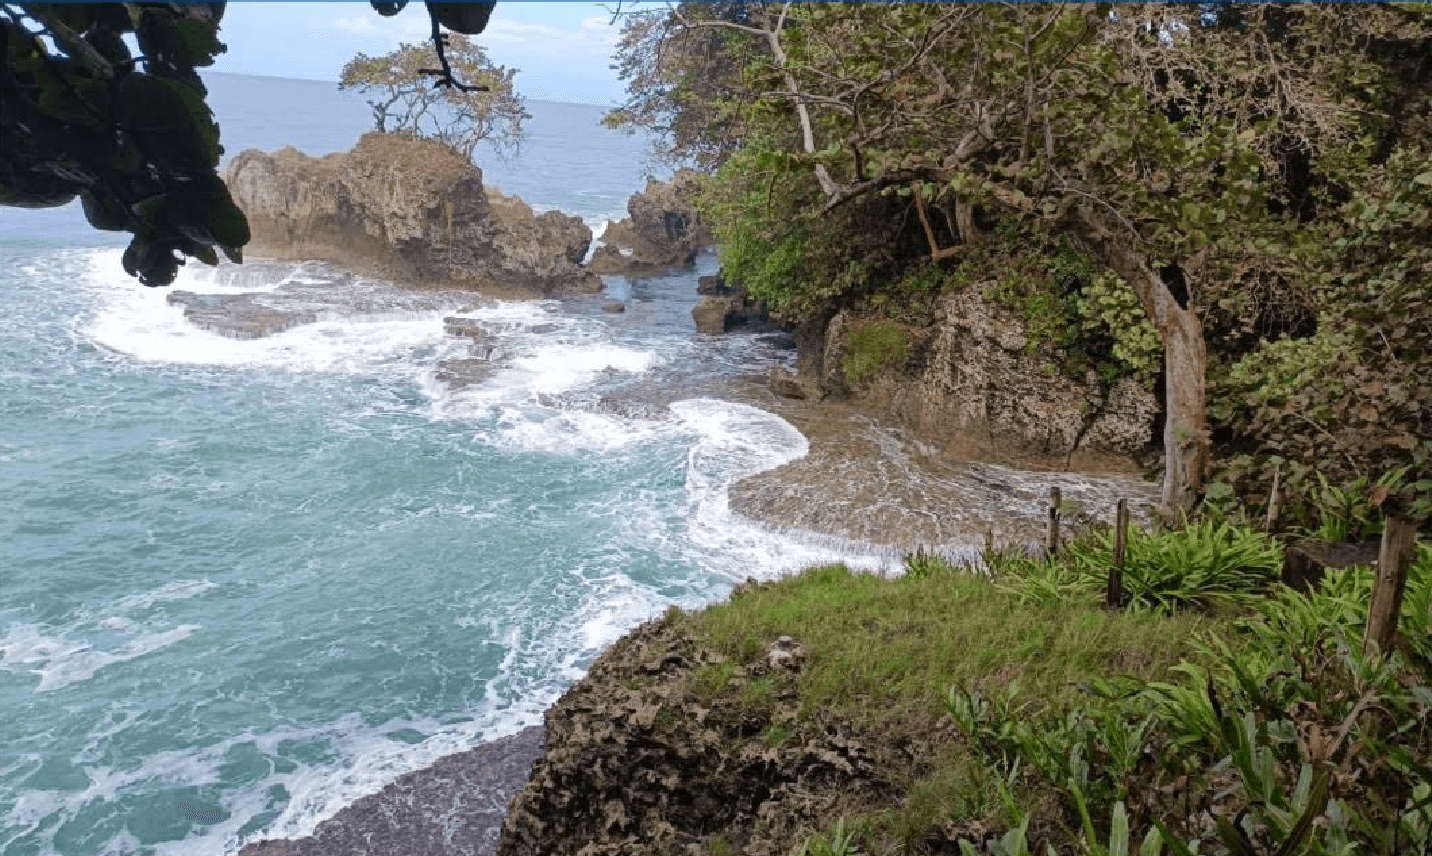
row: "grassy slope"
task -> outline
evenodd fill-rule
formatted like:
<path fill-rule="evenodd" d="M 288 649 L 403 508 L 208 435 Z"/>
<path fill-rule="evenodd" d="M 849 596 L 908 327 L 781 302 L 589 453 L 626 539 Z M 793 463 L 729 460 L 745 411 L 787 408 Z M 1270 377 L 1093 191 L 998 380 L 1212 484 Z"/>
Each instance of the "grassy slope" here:
<path fill-rule="evenodd" d="M 679 619 L 693 638 L 731 658 L 728 663 L 705 666 L 688 677 L 691 692 L 714 697 L 727 686 L 725 669 L 762 660 L 772 639 L 789 634 L 805 647 L 806 662 L 796 682 L 802 723 L 817 719 L 848 723 L 870 740 L 913 743 L 923 751 L 897 779 L 904 796 L 846 820 L 861 849 L 869 854 L 922 851 L 931 830 L 943 827 L 974 833 L 1008 824 L 997 775 L 952 728 L 944 702 L 951 684 L 996 692 L 1015 681 L 1031 716 L 1056 715 L 1079 702 L 1081 682 L 1121 674 L 1158 679 L 1181 660 L 1196 656 L 1192 642 L 1198 634 L 1226 634 L 1229 623 L 1191 614 L 1162 617 L 1147 613 L 1114 613 L 1083 604 L 1032 605 L 974 575 L 960 571 L 888 578 L 853 573 L 839 566 L 812 569 L 794 577 L 740 591 L 730 601 Z M 742 685 L 740 704 L 761 705 L 762 689 Z M 1038 806 L 1054 796 L 1026 790 L 1017 795 L 1022 804 Z M 784 734 L 768 730 L 754 739 L 780 740 Z"/>

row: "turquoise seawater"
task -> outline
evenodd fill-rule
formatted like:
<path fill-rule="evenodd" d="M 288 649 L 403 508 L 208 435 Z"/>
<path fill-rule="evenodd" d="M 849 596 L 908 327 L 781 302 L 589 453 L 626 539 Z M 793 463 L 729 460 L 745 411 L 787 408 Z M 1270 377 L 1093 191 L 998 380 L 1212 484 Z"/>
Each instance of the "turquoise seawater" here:
<path fill-rule="evenodd" d="M 90 231 L 75 207 L 33 213 L 0 208 L 0 828 L 0 854 L 223 854 L 256 837 L 301 835 L 345 804 L 436 758 L 531 724 L 606 643 L 668 605 L 709 603 L 749 574 L 763 578 L 830 555 L 830 549 L 766 531 L 729 514 L 724 491 L 733 480 L 804 454 L 805 439 L 776 416 L 681 389 L 710 389 L 710 379 L 786 359 L 759 338 L 705 340 L 690 325 L 695 273 L 632 282 L 608 277 L 608 293 L 631 307 L 619 317 L 600 312 L 601 298 L 466 307 L 504 351 L 498 372 L 458 392 L 436 381 L 435 365 L 466 346 L 442 330 L 455 305 L 385 311 L 380 298 L 263 340 L 235 341 L 190 326 L 161 290 L 146 290 L 119 270 L 120 238 Z M 542 208 L 561 208 L 600 228 L 644 182 L 645 142 L 600 128 L 598 108 L 533 102 L 531 136 L 520 160 L 502 164 L 479 154 L 488 180 Z M 324 83 L 213 75 L 209 83 L 228 152 L 293 144 L 313 154 L 345 149 L 366 129 L 368 107 Z M 342 279 L 317 266 L 266 264 L 184 271 L 174 288 L 210 293 L 259 292 L 295 283 L 342 291 Z"/>

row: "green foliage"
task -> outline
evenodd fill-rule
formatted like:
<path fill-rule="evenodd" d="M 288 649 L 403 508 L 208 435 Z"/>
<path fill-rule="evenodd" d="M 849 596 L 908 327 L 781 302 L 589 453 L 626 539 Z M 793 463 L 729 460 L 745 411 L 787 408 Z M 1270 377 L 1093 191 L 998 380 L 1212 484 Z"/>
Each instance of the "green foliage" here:
<path fill-rule="evenodd" d="M 1192 640 L 1216 620 L 1190 613 L 1164 618 L 1144 612 L 1116 614 L 1084 601 L 1035 606 L 997 588 L 968 569 L 931 558 L 929 573 L 887 579 L 834 566 L 807 570 L 798 575 L 743 592 L 733 600 L 683 618 L 693 634 L 733 661 L 747 662 L 762 655 L 764 645 L 753 651 L 747 640 L 792 635 L 807 649 L 807 660 L 798 680 L 803 712 L 835 716 L 878 731 L 943 715 L 948 686 L 953 681 L 991 692 L 1013 679 L 1043 711 L 1062 711 L 1080 696 L 1078 685 L 1115 667 L 1155 677 L 1193 651 Z M 724 686 L 723 665 L 699 668 L 704 687 Z"/>
<path fill-rule="evenodd" d="M 47 208 L 81 198 L 87 219 L 97 229 L 130 231 L 134 236 L 123 256 L 124 269 L 147 285 L 170 284 L 187 255 L 216 265 L 219 251 L 236 260 L 250 236 L 247 222 L 216 173 L 220 155 L 219 130 L 205 101 L 206 90 L 195 69 L 210 65 L 224 47 L 216 38 L 224 5 L 0 4 L 0 204 Z M 133 58 L 123 38 L 131 34 L 142 54 Z"/>
<path fill-rule="evenodd" d="M 1031 341 L 1070 377 L 1153 381 L 1163 360 L 1150 314 L 1174 301 L 1196 312 L 1209 359 L 1207 395 L 1221 479 L 1243 497 L 1267 490 L 1269 469 L 1226 464 L 1241 455 L 1322 470 L 1335 483 L 1407 465 L 1410 483 L 1432 482 L 1432 356 L 1432 215 L 1422 58 L 1432 46 L 1432 15 L 1422 6 L 1318 4 L 1163 8 L 1156 49 L 1143 15 L 1098 15 L 1097 8 L 937 4 L 802 4 L 786 7 L 685 4 L 634 20 L 623 47 L 623 72 L 633 84 L 629 118 L 671 134 L 677 148 L 725 165 L 712 185 L 733 225 L 731 256 L 787 315 L 816 317 L 832 308 L 860 307 L 906 322 L 923 301 L 909 274 L 954 265 L 967 282 L 996 282 L 989 295 L 1024 316 Z M 1188 424 L 1185 440 L 1204 437 L 1204 424 Z M 1289 98 L 1287 79 L 1306 84 Z"/>
<path fill-rule="evenodd" d="M 817 834 L 809 838 L 796 853 L 795 856 L 862 856 L 862 852 L 855 844 L 853 831 L 847 828 L 845 817 L 837 819 L 827 832 Z"/>
<path fill-rule="evenodd" d="M 434 85 L 429 71 L 439 65 L 433 45 L 403 43 L 392 52 L 375 58 L 361 53 L 345 64 L 340 75 L 340 89 L 353 89 L 369 95 L 376 131 L 438 139 L 469 159 L 480 142 L 487 140 L 500 155 L 518 151 L 523 135 L 523 124 L 530 116 L 525 110 L 523 99 L 514 92 L 514 80 L 517 70 L 494 65 L 481 46 L 462 35 L 447 35 L 445 55 L 454 74 L 479 91 Z M 442 4 L 461 8 L 465 4 Z"/>
<path fill-rule="evenodd" d="M 1266 534 L 1226 521 L 1201 520 L 1178 529 L 1148 533 L 1134 528 L 1128 532 L 1122 581 L 1129 607 L 1167 613 L 1186 608 L 1204 609 L 1246 603 L 1278 582 L 1282 566 L 1282 550 L 1278 542 Z M 1015 556 L 1002 558 L 994 568 L 1003 581 L 998 584 L 1032 603 L 1052 603 L 1072 598 L 1087 601 L 1102 596 L 1112 563 L 1113 533 L 1109 531 L 1090 533 L 1071 542 L 1061 557 L 1053 562 Z"/>
<path fill-rule="evenodd" d="M 1044 712 L 1015 686 L 990 694 L 956 681 L 945 699 L 952 720 L 987 762 L 1013 779 L 1032 777 L 1057 790 L 1084 837 L 1083 852 L 1098 853 L 1128 847 L 1140 827 L 1175 853 L 1224 852 L 1235 854 L 1393 854 L 1423 851 L 1430 842 L 1432 733 L 1424 724 L 1432 707 L 1427 606 L 1432 600 L 1432 551 L 1423 546 L 1411 571 L 1403 613 L 1403 647 L 1385 656 L 1363 657 L 1361 639 L 1371 588 L 1370 570 L 1330 571 L 1318 589 L 1305 593 L 1278 587 L 1239 623 L 1239 634 L 1205 637 L 1199 656 L 1171 670 L 1179 679 L 1125 679 L 1087 681 L 1087 701 L 1055 716 Z M 1107 808 L 1111 813 L 1107 827 L 1093 821 Z"/>
<path fill-rule="evenodd" d="M 1086 336 L 1107 336 L 1113 340 L 1112 355 L 1124 372 L 1129 373 L 1142 384 L 1151 386 L 1162 364 L 1162 345 L 1156 329 L 1141 306 L 1129 285 L 1110 273 L 1104 273 L 1096 276 L 1083 287 L 1075 303 Z"/>
<path fill-rule="evenodd" d="M 891 321 L 877 321 L 856 327 L 849 333 L 845 352 L 842 359 L 842 366 L 847 383 L 852 387 L 860 386 L 882 373 L 898 370 L 903 367 L 908 357 L 908 345 L 906 333 L 902 327 Z"/>
<path fill-rule="evenodd" d="M 1033 603 L 1008 582 L 1034 567 L 1078 566 L 1080 558 L 1052 564 L 1007 553 L 991 558 L 996 582 L 923 552 L 910 556 L 905 575 L 886 579 L 829 566 L 743 590 L 733 601 L 681 619 L 697 638 L 727 655 L 761 656 L 746 640 L 789 634 L 801 640 L 808 657 L 795 682 L 802 715 L 788 727 L 839 722 L 857 734 L 920 734 L 928 773 L 910 783 L 899 804 L 842 820 L 806 840 L 807 852 L 923 852 L 931 828 L 973 829 L 959 846 L 962 853 L 1217 854 L 1396 854 L 1421 851 L 1428 844 L 1432 762 L 1432 632 L 1432 549 L 1421 545 L 1409 577 L 1398 647 L 1387 656 L 1365 658 L 1360 644 L 1373 577 L 1367 567 L 1329 572 L 1317 589 L 1303 593 L 1268 583 L 1262 571 L 1238 582 L 1239 575 L 1272 563 L 1276 553 L 1265 539 L 1213 524 L 1150 551 L 1170 565 L 1193 565 L 1218 582 L 1215 592 L 1256 586 L 1264 595 L 1239 599 L 1242 615 L 1228 620 L 1160 609 L 1106 612 L 1091 595 Z M 782 745 L 791 735 L 771 727 L 757 736 L 769 745 Z M 1101 539 L 1077 540 L 1070 552 L 1100 553 Z M 941 715 L 953 726 L 954 744 L 942 742 Z M 707 666 L 713 688 L 723 666 Z"/>

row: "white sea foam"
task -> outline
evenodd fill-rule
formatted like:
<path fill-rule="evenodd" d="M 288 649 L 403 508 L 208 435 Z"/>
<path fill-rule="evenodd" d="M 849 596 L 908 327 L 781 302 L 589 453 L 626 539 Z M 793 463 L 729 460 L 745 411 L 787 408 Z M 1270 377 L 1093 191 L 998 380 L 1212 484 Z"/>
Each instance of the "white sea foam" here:
<path fill-rule="evenodd" d="M 584 265 L 590 262 L 595 255 L 599 247 L 605 243 L 603 239 L 606 232 L 613 221 L 610 219 L 602 219 L 598 226 L 592 227 L 590 220 L 587 224 L 591 227 L 593 237 L 588 249 L 582 261 Z"/>
<path fill-rule="evenodd" d="M 120 598 L 114 605 L 114 609 L 120 611 L 148 608 L 156 603 L 188 599 L 216 588 L 216 584 L 207 579 L 201 580 L 177 580 L 169 582 L 153 590 Z"/>
<path fill-rule="evenodd" d="M 41 626 L 30 624 L 14 624 L 0 640 L 0 667 L 8 671 L 25 671 L 39 676 L 38 692 L 55 690 L 89 678 L 106 666 L 135 659 L 186 639 L 201 626 L 192 624 L 183 624 L 168 630 L 137 635 L 113 651 L 96 650 L 89 642 L 47 634 Z"/>
<path fill-rule="evenodd" d="M 100 301 L 95 311 L 79 332 L 101 346 L 147 362 L 178 364 L 275 368 L 298 372 L 369 371 L 384 361 L 422 346 L 439 346 L 447 342 L 442 325 L 443 311 L 409 312 L 390 317 L 333 318 L 310 323 L 257 339 L 239 340 L 202 329 L 185 320 L 183 307 L 167 303 L 167 295 L 177 289 L 207 293 L 238 293 L 262 290 L 263 283 L 227 279 L 207 271 L 182 270 L 172 290 L 139 288 L 121 269 L 117 250 L 93 252 L 87 282 Z M 275 289 L 285 281 L 281 278 L 270 283 Z M 303 271 L 302 266 L 294 266 L 289 273 Z"/>
<path fill-rule="evenodd" d="M 547 413 L 533 413 L 515 409 L 505 409 L 490 440 L 498 447 L 514 451 L 556 453 L 610 453 L 646 442 L 662 433 L 664 426 L 654 422 L 630 419 L 583 411 L 562 411 Z"/>
<path fill-rule="evenodd" d="M 794 426 L 777 416 L 754 407 L 710 399 L 695 399 L 672 403 L 671 409 L 684 429 L 697 436 L 686 457 L 687 530 L 678 549 L 703 568 L 735 581 L 746 577 L 771 578 L 823 562 L 842 561 L 856 568 L 881 569 L 897 563 L 891 556 L 863 549 L 862 545 L 795 532 L 778 532 L 732 513 L 727 490 L 735 481 L 806 456 L 810 444 Z"/>

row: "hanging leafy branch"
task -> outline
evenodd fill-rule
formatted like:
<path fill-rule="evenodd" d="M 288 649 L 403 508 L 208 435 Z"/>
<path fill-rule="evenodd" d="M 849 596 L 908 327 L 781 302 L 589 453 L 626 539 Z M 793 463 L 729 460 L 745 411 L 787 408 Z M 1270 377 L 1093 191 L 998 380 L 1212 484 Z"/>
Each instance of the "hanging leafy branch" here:
<path fill-rule="evenodd" d="M 61 206 L 78 198 L 92 227 L 134 235 L 122 259 L 126 271 L 150 287 L 170 284 L 187 257 L 216 265 L 220 254 L 237 261 L 249 237 L 249 225 L 216 172 L 221 155 L 219 129 L 206 102 L 207 91 L 196 70 L 209 66 L 226 47 L 217 39 L 225 3 L 0 3 L 0 205 L 36 208 Z M 440 65 L 433 85 L 456 91 L 472 90 L 455 76 L 441 27 L 467 36 L 483 32 L 495 3 L 427 3 Z M 380 14 L 396 14 L 407 2 L 374 3 Z M 138 44 L 139 56 L 131 55 L 126 36 Z"/>

